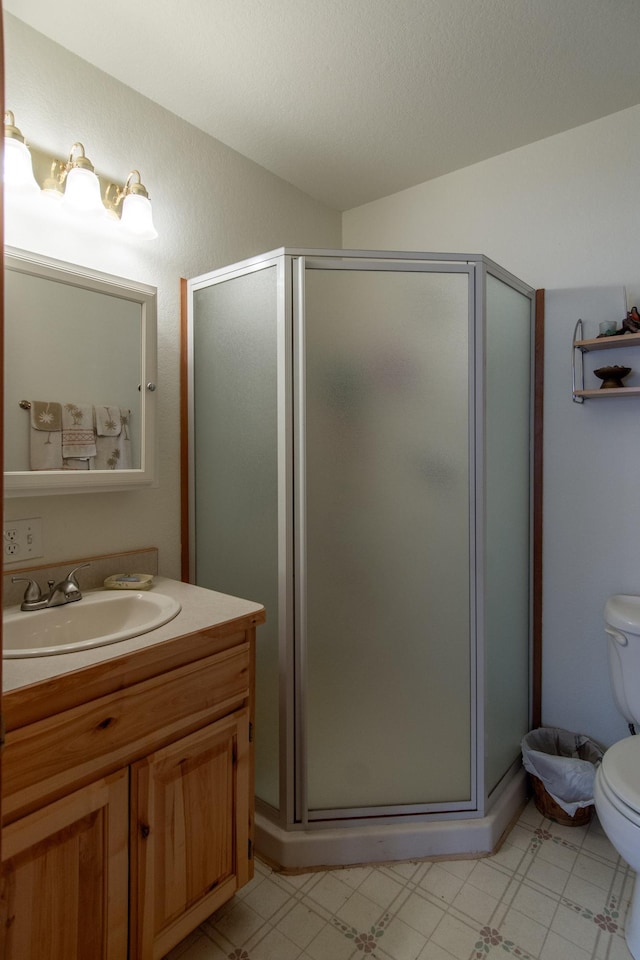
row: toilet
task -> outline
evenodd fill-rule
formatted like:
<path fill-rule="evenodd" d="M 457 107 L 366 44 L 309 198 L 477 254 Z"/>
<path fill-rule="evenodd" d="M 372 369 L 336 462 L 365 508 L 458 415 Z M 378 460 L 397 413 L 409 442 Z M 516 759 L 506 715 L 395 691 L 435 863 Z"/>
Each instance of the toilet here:
<path fill-rule="evenodd" d="M 601 825 L 609 840 L 620 855 L 636 872 L 640 874 L 640 736 L 630 736 L 616 743 L 606 751 L 596 774 L 594 789 L 595 808 Z M 628 948 L 635 960 L 640 960 L 640 884 L 636 880 L 625 927 L 625 935 Z"/>
<path fill-rule="evenodd" d="M 618 853 L 636 872 L 640 874 L 640 736 L 629 736 L 614 744 L 606 751 L 596 774 L 594 790 L 595 807 L 601 826 Z M 640 732 L 640 597 L 617 595 L 609 599 L 605 606 L 605 629 L 608 636 L 608 653 L 610 677 L 615 702 L 631 729 Z M 640 883 L 636 881 L 626 922 L 625 933 L 628 948 L 635 960 L 640 960 Z"/>

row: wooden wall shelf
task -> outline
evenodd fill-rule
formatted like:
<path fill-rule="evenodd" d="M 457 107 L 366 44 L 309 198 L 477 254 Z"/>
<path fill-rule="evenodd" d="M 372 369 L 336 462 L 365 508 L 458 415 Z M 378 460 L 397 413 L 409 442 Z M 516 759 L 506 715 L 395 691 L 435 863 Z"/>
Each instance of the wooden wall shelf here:
<path fill-rule="evenodd" d="M 640 333 L 635 334 L 628 334 L 589 339 L 574 341 L 574 347 L 584 352 L 617 348 L 624 347 L 640 346 Z"/>
<path fill-rule="evenodd" d="M 619 389 L 613 388 L 602 389 L 602 388 L 582 390 L 574 390 L 574 397 L 605 399 L 611 397 L 628 397 L 640 395 L 640 387 L 624 387 Z"/>
<path fill-rule="evenodd" d="M 636 347 L 640 347 L 640 333 L 634 334 L 627 334 L 587 339 L 582 339 L 583 329 L 583 320 L 578 320 L 575 327 L 572 346 L 572 371 L 573 379 L 572 400 L 577 403 L 584 403 L 584 399 L 610 399 L 616 397 L 631 397 L 640 395 L 640 386 L 603 389 L 601 388 L 585 389 L 582 355 L 587 352 Z M 579 364 L 576 363 L 576 356 L 579 356 Z"/>

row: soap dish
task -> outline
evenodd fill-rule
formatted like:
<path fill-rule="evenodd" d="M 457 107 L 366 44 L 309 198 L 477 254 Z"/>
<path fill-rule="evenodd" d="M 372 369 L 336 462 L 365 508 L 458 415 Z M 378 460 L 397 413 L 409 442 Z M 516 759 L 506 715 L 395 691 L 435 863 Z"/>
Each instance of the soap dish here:
<path fill-rule="evenodd" d="M 104 584 L 104 589 L 133 590 L 149 590 L 153 582 L 153 575 L 147 574 L 125 573 L 117 573 L 105 579 Z"/>

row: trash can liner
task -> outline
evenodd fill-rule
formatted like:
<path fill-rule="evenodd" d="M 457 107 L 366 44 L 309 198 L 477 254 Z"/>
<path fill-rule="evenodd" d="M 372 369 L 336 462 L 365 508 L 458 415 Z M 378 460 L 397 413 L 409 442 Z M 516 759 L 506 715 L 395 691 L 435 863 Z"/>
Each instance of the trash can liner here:
<path fill-rule="evenodd" d="M 579 808 L 593 805 L 594 784 L 596 769 L 603 756 L 603 750 L 588 737 L 557 728 L 542 727 L 524 736 L 521 742 L 524 767 L 527 771 L 541 780 L 546 790 L 555 802 L 572 817 Z"/>

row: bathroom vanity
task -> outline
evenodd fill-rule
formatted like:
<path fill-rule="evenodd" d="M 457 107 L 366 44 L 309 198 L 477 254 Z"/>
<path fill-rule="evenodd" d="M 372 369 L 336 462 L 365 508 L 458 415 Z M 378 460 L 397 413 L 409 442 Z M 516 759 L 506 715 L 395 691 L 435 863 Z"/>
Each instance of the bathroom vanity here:
<path fill-rule="evenodd" d="M 158 960 L 237 891 L 253 876 L 253 712 L 256 627 L 266 619 L 261 605 L 157 577 L 155 588 L 176 597 L 183 608 L 174 620 L 142 636 L 80 653 L 4 661 L 4 704 L 7 732 L 2 767 L 3 847 L 0 954 L 7 960 Z"/>

